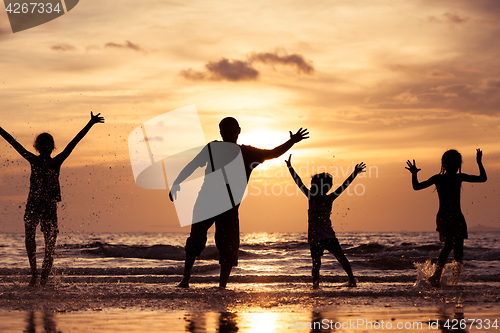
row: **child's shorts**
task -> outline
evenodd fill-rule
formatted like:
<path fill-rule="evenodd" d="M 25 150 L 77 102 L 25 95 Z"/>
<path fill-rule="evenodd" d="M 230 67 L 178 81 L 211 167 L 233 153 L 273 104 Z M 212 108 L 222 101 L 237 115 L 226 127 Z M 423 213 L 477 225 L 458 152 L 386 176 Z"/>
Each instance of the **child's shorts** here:
<path fill-rule="evenodd" d="M 338 240 L 335 236 L 335 238 L 321 239 L 323 240 L 315 241 L 310 243 L 310 247 L 311 255 L 312 257 L 323 256 L 324 251 L 325 249 L 329 251 L 329 252 L 333 254 L 334 253 L 342 250 Z"/>
<path fill-rule="evenodd" d="M 58 228 L 57 217 L 57 201 L 28 201 L 26 205 L 26 209 L 24 217 L 25 225 L 26 229 L 35 229 L 40 222 L 42 232 L 51 234 L 59 232 Z"/>

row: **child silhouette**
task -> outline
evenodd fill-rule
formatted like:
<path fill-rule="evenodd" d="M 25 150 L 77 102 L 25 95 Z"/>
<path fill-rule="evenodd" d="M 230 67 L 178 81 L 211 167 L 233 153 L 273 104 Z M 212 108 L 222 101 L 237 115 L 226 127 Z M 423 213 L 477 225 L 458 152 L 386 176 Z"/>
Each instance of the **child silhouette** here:
<path fill-rule="evenodd" d="M 25 225 L 25 242 L 31 270 L 31 277 L 30 286 L 36 286 L 37 279 L 36 250 L 36 243 L 35 238 L 37 226 L 40 222 L 45 241 L 45 257 L 43 263 L 40 284 L 45 285 L 53 264 L 53 257 L 58 233 L 57 214 L 57 202 L 61 201 L 61 194 L 59 181 L 60 167 L 79 142 L 87 133 L 94 124 L 104 122 L 104 118 L 100 114 L 94 115 L 91 111 L 91 118 L 87 124 L 73 139 L 61 153 L 52 158 L 51 154 L 55 147 L 53 137 L 48 133 L 40 133 L 35 140 L 34 147 L 39 155 L 29 152 L 0 126 L 0 135 L 24 158 L 31 164 L 30 188 L 24 217 Z"/>
<path fill-rule="evenodd" d="M 412 185 L 414 190 L 421 190 L 435 184 L 438 193 L 439 201 L 439 208 L 436 219 L 437 227 L 440 237 L 441 242 L 445 243 L 443 248 L 439 254 L 437 267 L 429 282 L 435 287 L 439 286 L 442 273 L 444 267 L 447 259 L 452 250 L 454 251 L 454 259 L 459 264 L 454 271 L 454 280 L 457 281 L 460 273 L 460 267 L 463 257 L 463 247 L 464 239 L 468 239 L 467 227 L 466 222 L 461 210 L 460 203 L 460 195 L 462 182 L 485 182 L 487 178 L 485 170 L 482 164 L 482 151 L 477 149 L 476 159 L 480 172 L 480 176 L 469 175 L 461 172 L 462 158 L 461 154 L 456 150 L 449 150 L 444 153 L 441 160 L 441 172 L 422 182 L 418 181 L 417 173 L 422 169 L 417 168 L 414 159 L 412 164 L 408 159 L 406 169 L 412 173 Z"/>
<path fill-rule="evenodd" d="M 288 160 L 285 161 L 292 177 L 297 185 L 309 200 L 308 221 L 308 241 L 310 245 L 313 266 L 312 271 L 314 289 L 319 288 L 321 257 L 326 249 L 335 256 L 349 277 L 349 287 L 356 287 L 356 282 L 350 264 L 343 252 L 333 229 L 330 217 L 332 210 L 332 205 L 334 200 L 341 195 L 359 173 L 364 172 L 365 164 L 361 163 L 356 165 L 352 174 L 334 192 L 327 194 L 333 185 L 333 180 L 331 175 L 327 173 L 321 173 L 313 176 L 311 182 L 311 189 L 307 189 L 300 178 L 291 165 L 291 154 Z"/>

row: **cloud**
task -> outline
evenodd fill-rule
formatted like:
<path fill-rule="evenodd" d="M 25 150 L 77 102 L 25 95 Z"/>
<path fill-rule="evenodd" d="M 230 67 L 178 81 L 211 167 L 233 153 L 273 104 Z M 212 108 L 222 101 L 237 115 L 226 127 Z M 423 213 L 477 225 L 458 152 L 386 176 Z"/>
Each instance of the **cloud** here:
<path fill-rule="evenodd" d="M 421 65 L 413 65 L 393 64 L 388 64 L 387 68 L 395 72 L 401 72 L 412 76 L 428 78 L 433 79 L 451 79 L 455 78 L 455 75 L 449 72 L 442 69 L 436 68 L 427 68 Z"/>
<path fill-rule="evenodd" d="M 276 52 L 274 53 L 264 52 L 262 53 L 252 53 L 249 55 L 250 63 L 255 61 L 265 63 L 277 64 L 281 64 L 290 66 L 295 67 L 298 73 L 301 74 L 301 73 L 310 75 L 314 73 L 314 67 L 299 54 L 284 55 L 280 55 Z"/>
<path fill-rule="evenodd" d="M 487 78 L 489 79 L 484 79 L 481 85 L 480 86 L 481 89 L 488 90 L 500 90 L 500 79 L 495 79 Z"/>
<path fill-rule="evenodd" d="M 404 92 L 392 98 L 395 100 L 400 101 L 406 104 L 413 104 L 418 102 L 419 100 L 418 96 L 415 95 L 410 92 L 406 91 L 408 92 Z"/>
<path fill-rule="evenodd" d="M 199 81 L 207 79 L 208 75 L 204 72 L 194 70 L 191 68 L 190 68 L 186 70 L 182 70 L 180 73 L 180 75 L 187 79 L 189 79 L 195 81 Z"/>
<path fill-rule="evenodd" d="M 448 23 L 455 24 L 463 24 L 470 20 L 470 18 L 468 17 L 461 16 L 455 12 L 448 12 L 442 15 L 444 16 L 444 17 Z"/>
<path fill-rule="evenodd" d="M 294 67 L 298 74 L 304 74 L 311 75 L 314 73 L 314 69 L 310 61 L 308 61 L 302 56 L 298 54 L 293 54 L 289 55 L 285 54 L 281 55 L 276 52 L 272 53 L 268 52 L 253 52 L 246 56 L 247 60 L 241 60 L 235 59 L 231 60 L 224 58 L 218 61 L 205 64 L 205 71 L 198 71 L 191 68 L 181 71 L 180 75 L 187 79 L 198 81 L 208 80 L 213 81 L 219 81 L 223 80 L 230 81 L 246 81 L 257 80 L 260 74 L 258 70 L 252 66 L 256 62 L 273 65 L 277 64 Z"/>
<path fill-rule="evenodd" d="M 140 46 L 129 41 L 126 41 L 125 44 L 121 44 L 110 42 L 105 44 L 105 48 L 124 49 L 130 49 L 136 51 L 144 51 Z"/>
<path fill-rule="evenodd" d="M 426 72 L 426 77 L 430 78 L 443 79 L 451 79 L 456 77 L 454 75 L 443 70 L 437 69 L 433 69 Z"/>
<path fill-rule="evenodd" d="M 500 89 L 500 80 L 488 79 L 479 84 L 460 83 L 444 85 L 428 85 L 424 83 L 419 84 L 415 83 L 400 86 L 386 87 L 386 93 L 379 92 L 378 98 L 370 103 L 370 108 L 382 110 L 382 109 L 417 110 L 438 110 L 471 114 L 478 114 L 496 116 L 500 115 L 500 97 L 498 93 Z M 392 96 L 390 103 L 388 100 L 388 96 Z"/>
<path fill-rule="evenodd" d="M 258 71 L 252 68 L 250 64 L 244 61 L 236 60 L 231 61 L 224 58 L 217 62 L 209 62 L 206 66 L 207 70 L 214 75 L 215 79 L 225 79 L 230 81 L 247 80 L 255 80 L 259 74 Z"/>
<path fill-rule="evenodd" d="M 86 51 L 91 51 L 100 50 L 108 48 L 117 49 L 128 49 L 140 52 L 145 52 L 145 50 L 138 45 L 133 43 L 127 40 L 124 44 L 120 44 L 111 42 L 107 43 L 103 47 L 94 44 L 90 45 L 84 47 Z M 51 49 L 55 51 L 74 51 L 78 49 L 76 46 L 66 43 L 62 43 L 51 46 Z"/>
<path fill-rule="evenodd" d="M 68 44 L 57 44 L 52 46 L 51 49 L 55 51 L 71 51 L 76 50 L 76 47 L 72 45 Z"/>
<path fill-rule="evenodd" d="M 464 16 L 457 13 L 458 12 L 452 11 L 454 12 L 447 12 L 443 14 L 438 17 L 434 16 L 429 16 L 428 21 L 435 23 L 446 23 L 452 26 L 459 26 L 464 25 L 471 22 L 481 23 L 490 25 L 494 23 L 489 20 L 481 19 L 474 19 L 468 16 Z"/>
<path fill-rule="evenodd" d="M 223 58 L 216 62 L 210 62 L 205 65 L 206 71 L 202 72 L 191 69 L 181 71 L 181 75 L 187 79 L 196 80 L 208 80 L 217 81 L 221 80 L 234 81 L 245 81 L 254 80 L 258 77 L 259 73 L 256 69 L 252 68 L 250 63 L 239 60 L 230 60 Z"/>
<path fill-rule="evenodd" d="M 427 0 L 425 6 L 438 6 L 442 8 L 458 8 L 462 11 L 474 17 L 479 17 L 482 19 L 470 19 L 470 17 L 461 17 L 460 15 L 456 15 L 456 9 L 443 15 L 449 22 L 454 22 L 458 24 L 462 24 L 461 20 L 464 19 L 467 21 L 471 20 L 477 23 L 485 23 L 494 26 L 498 26 L 498 20 L 500 9 L 500 2 L 497 0 L 484 0 L 480 1 L 460 0 L 446 0 L 437 2 L 431 0 Z"/>

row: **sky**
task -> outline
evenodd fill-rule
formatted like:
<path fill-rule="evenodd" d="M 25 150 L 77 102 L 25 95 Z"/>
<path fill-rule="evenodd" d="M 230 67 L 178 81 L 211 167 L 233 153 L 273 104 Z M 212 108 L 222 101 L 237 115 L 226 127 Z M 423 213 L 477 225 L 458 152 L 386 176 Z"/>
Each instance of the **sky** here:
<path fill-rule="evenodd" d="M 439 172 L 441 154 L 452 147 L 462 153 L 464 173 L 479 174 L 474 152 L 481 147 L 488 180 L 485 184 L 463 184 L 462 209 L 469 226 L 500 226 L 498 179 L 500 175 L 500 43 L 500 2 L 495 0 L 393 1 L 250 1 L 112 1 L 84 0 L 66 14 L 43 25 L 13 34 L 4 7 L 0 6 L 0 125 L 31 152 L 34 138 L 43 131 L 53 134 L 58 154 L 90 118 L 90 110 L 105 117 L 105 124 L 96 124 L 61 167 L 62 200 L 57 211 L 61 232 L 189 232 L 189 227 L 181 228 L 167 191 L 142 189 L 135 184 L 128 149 L 129 133 L 151 118 L 190 105 L 196 106 L 206 141 L 219 140 L 218 122 L 228 115 L 238 119 L 242 130 L 238 143 L 270 149 L 288 140 L 290 133 L 306 127 L 311 135 L 280 158 L 263 163 L 252 173 L 247 196 L 240 206 L 240 227 L 242 232 L 299 232 L 307 230 L 307 199 L 295 189 L 284 162 L 291 152 L 293 165 L 307 185 L 315 172 L 332 172 L 335 183 L 341 183 L 359 162 L 367 163 L 367 172 L 359 176 L 345 193 L 334 202 L 332 220 L 335 231 L 434 231 L 439 198 L 433 187 L 417 192 L 411 189 L 411 175 L 404 167 L 407 159 L 416 159 L 421 181 Z M 4 140 L 0 139 L 0 232 L 22 232 L 24 209 L 29 188 L 30 165 Z"/>

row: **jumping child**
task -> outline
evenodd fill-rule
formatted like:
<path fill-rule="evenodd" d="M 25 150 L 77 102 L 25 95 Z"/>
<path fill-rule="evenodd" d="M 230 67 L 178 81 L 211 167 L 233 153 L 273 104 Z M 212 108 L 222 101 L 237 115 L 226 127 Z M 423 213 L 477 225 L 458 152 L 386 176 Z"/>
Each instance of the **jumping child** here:
<path fill-rule="evenodd" d="M 311 182 L 311 189 L 307 188 L 293 168 L 291 164 L 291 154 L 288 160 L 285 161 L 292 177 L 297 185 L 309 200 L 308 221 L 308 238 L 312 259 L 312 263 L 313 289 L 319 288 L 321 258 L 325 249 L 334 255 L 342 266 L 349 278 L 349 287 L 356 287 L 356 280 L 354 276 L 349 262 L 343 252 L 333 229 L 330 217 L 332 210 L 333 201 L 347 188 L 358 174 L 365 171 L 366 165 L 362 163 L 356 165 L 352 174 L 334 192 L 327 194 L 333 185 L 333 179 L 331 175 L 327 173 L 321 173 L 313 176 Z"/>
<path fill-rule="evenodd" d="M 0 127 L 0 135 L 24 158 L 31 164 L 30 188 L 24 217 L 25 225 L 25 243 L 31 269 L 31 277 L 30 286 L 36 286 L 37 279 L 36 250 L 36 243 L 35 238 L 37 226 L 40 222 L 45 241 L 45 257 L 43 263 L 40 284 L 45 285 L 52 267 L 58 230 L 57 215 L 57 202 L 61 201 L 61 194 L 59 180 L 60 169 L 62 164 L 80 141 L 88 132 L 95 123 L 104 123 L 104 118 L 100 114 L 94 115 L 91 111 L 91 118 L 87 124 L 73 139 L 61 153 L 52 158 L 51 154 L 55 148 L 54 139 L 49 133 L 42 133 L 37 136 L 33 145 L 39 156 L 29 152 L 8 133 Z"/>
<path fill-rule="evenodd" d="M 479 176 L 465 174 L 461 172 L 462 160 L 461 154 L 456 150 L 449 150 L 444 153 L 441 160 L 441 169 L 440 173 L 431 177 L 427 180 L 422 182 L 418 181 L 417 173 L 421 170 L 416 167 L 415 159 L 412 164 L 408 159 L 406 169 L 412 173 L 412 185 L 414 190 L 421 190 L 435 184 L 438 193 L 439 201 L 439 208 L 436 219 L 437 227 L 441 242 L 444 242 L 444 246 L 439 255 L 437 267 L 434 273 L 429 280 L 432 286 L 436 287 L 440 285 L 440 281 L 443 269 L 448 257 L 452 250 L 454 251 L 454 259 L 459 264 L 454 271 L 454 280 L 457 281 L 459 276 L 463 257 L 463 247 L 464 239 L 468 239 L 467 227 L 466 222 L 461 210 L 460 203 L 460 198 L 462 182 L 485 182 L 487 178 L 485 170 L 482 164 L 482 151 L 477 149 L 476 159 L 480 172 Z"/>

